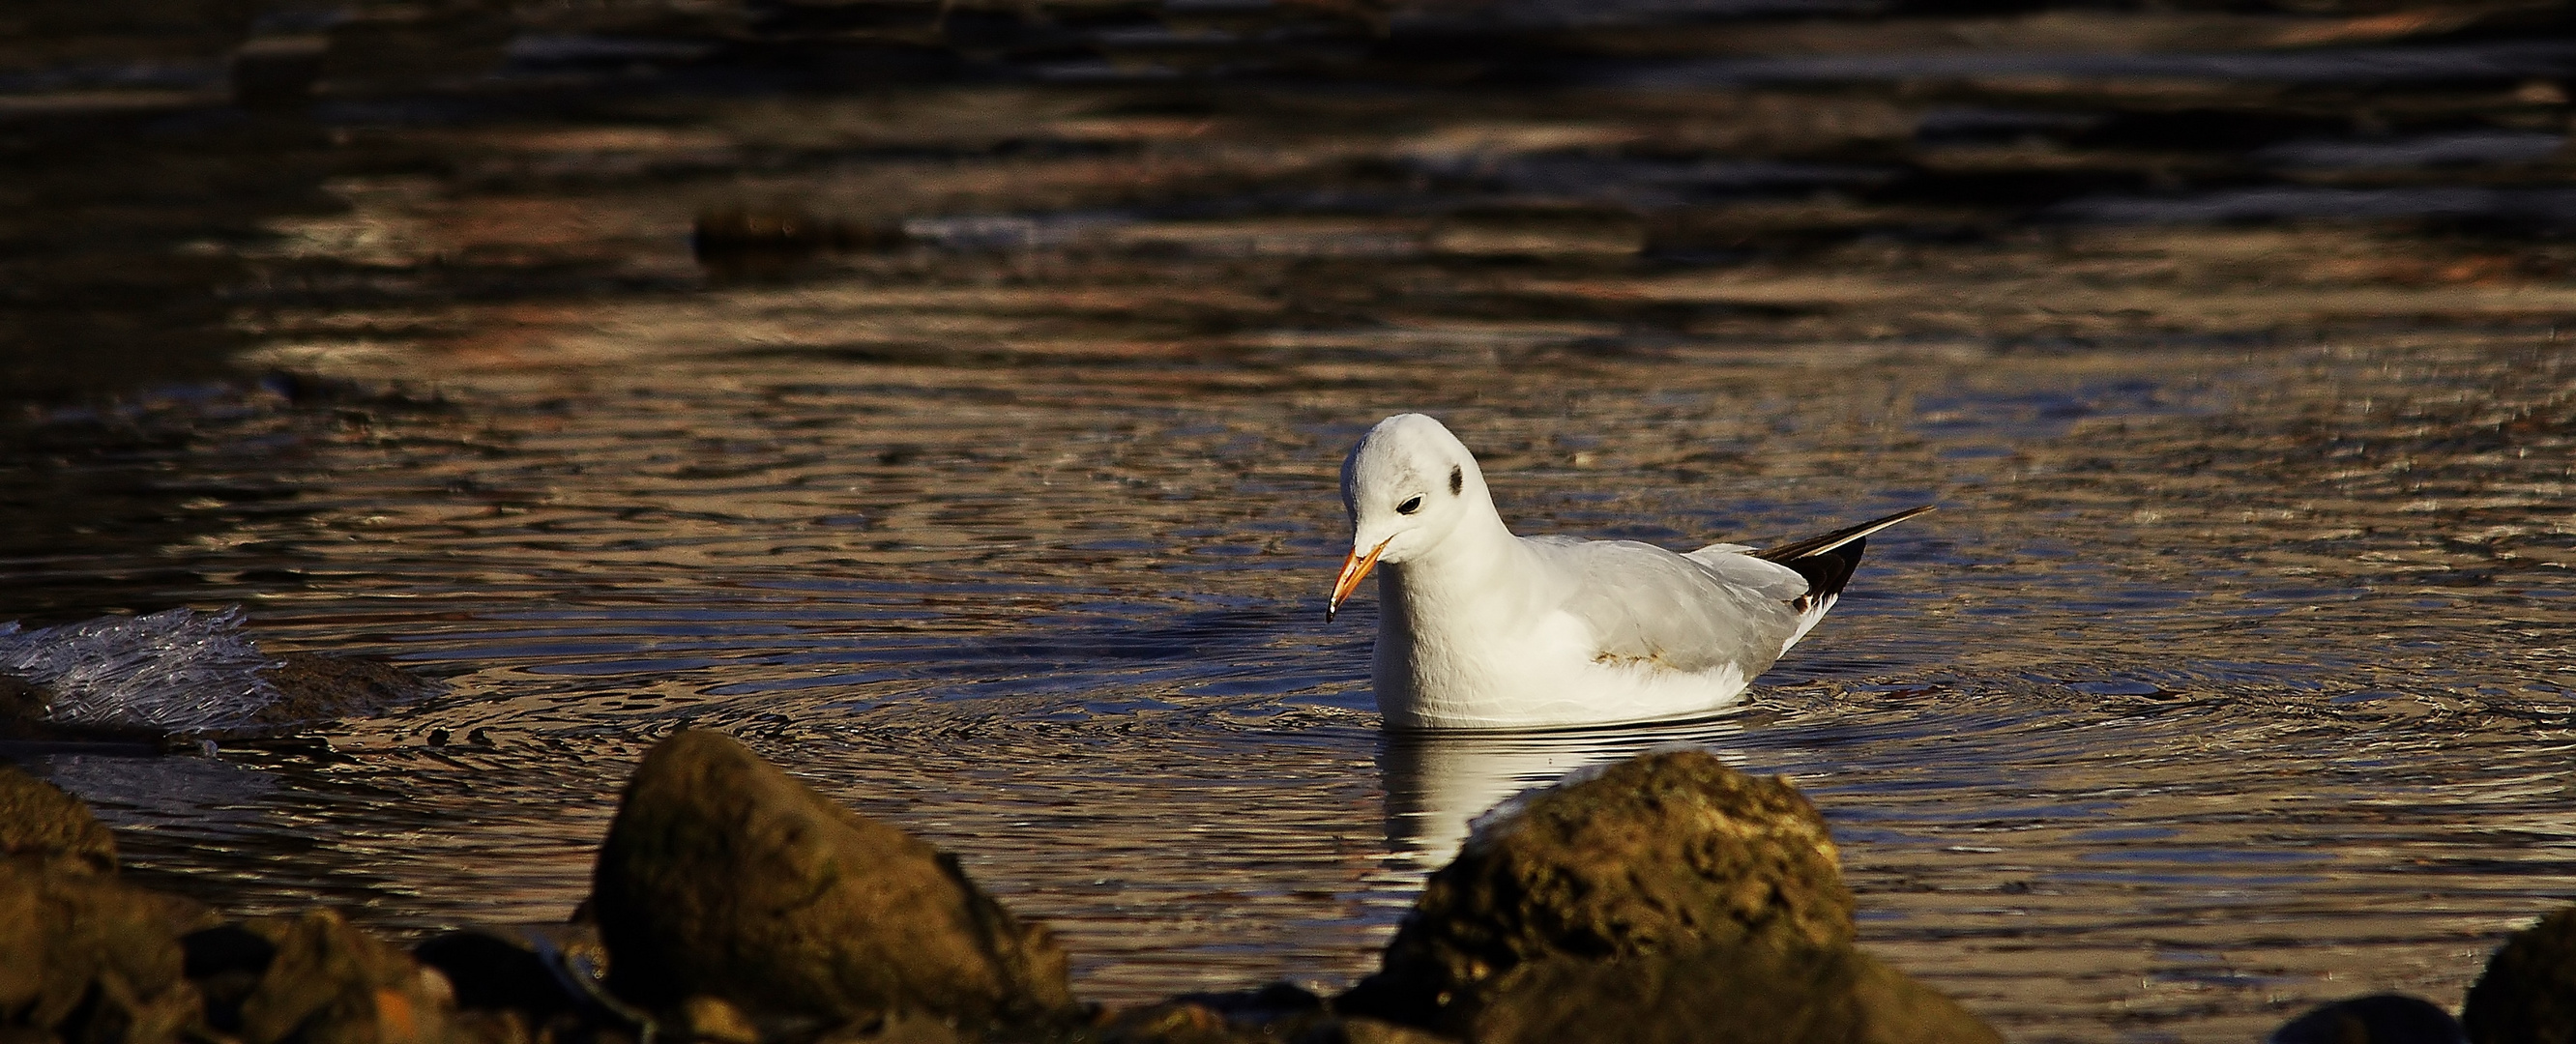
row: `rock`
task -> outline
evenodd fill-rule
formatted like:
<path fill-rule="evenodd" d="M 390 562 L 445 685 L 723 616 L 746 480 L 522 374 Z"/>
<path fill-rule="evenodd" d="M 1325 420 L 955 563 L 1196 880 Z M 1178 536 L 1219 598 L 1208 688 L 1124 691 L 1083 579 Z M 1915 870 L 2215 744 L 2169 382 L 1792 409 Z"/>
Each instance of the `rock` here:
<path fill-rule="evenodd" d="M 1850 947 L 1782 947 L 1770 942 L 1729 942 L 1685 952 L 1595 961 L 1556 957 L 1521 964 L 1486 991 L 1468 1036 L 1481 1044 L 1843 1044 L 2001 1044 L 2003 1038 L 1953 1001 Z"/>
<path fill-rule="evenodd" d="M 255 985 L 238 1003 L 238 1036 L 247 1044 L 426 1044 L 450 1039 L 454 993 L 442 974 L 419 965 L 399 949 L 353 927 L 335 913 L 323 909 L 292 918 L 260 918 L 242 922 L 239 928 L 273 947 Z"/>
<path fill-rule="evenodd" d="M 2576 905 L 2560 909 L 2510 937 L 2495 954 L 2468 993 L 2462 1015 L 2469 1039 L 2480 1044 L 2576 1044 Z"/>
<path fill-rule="evenodd" d="M 210 910 L 190 901 L 126 885 L 112 876 L 53 860 L 0 858 L 0 1027 L 18 1026 L 83 1044 L 138 1044 L 170 1040 L 199 1017 L 199 993 L 187 977 L 180 936 L 215 923 Z"/>
<path fill-rule="evenodd" d="M 264 936 L 232 923 L 193 932 L 180 938 L 186 976 L 195 983 L 202 998 L 205 1021 L 212 1028 L 227 1034 L 239 1034 L 242 1028 L 241 1006 L 258 987 L 277 954 L 277 946 Z"/>
<path fill-rule="evenodd" d="M 377 658 L 292 652 L 276 655 L 274 664 L 259 673 L 281 696 L 257 710 L 250 725 L 236 732 L 251 734 L 310 723 L 366 717 L 440 692 L 441 685 Z"/>
<path fill-rule="evenodd" d="M 14 675 L 0 673 L 0 739 L 35 739 L 47 710 L 54 698 L 50 689 Z"/>
<path fill-rule="evenodd" d="M 713 1044 L 760 1044 L 761 1033 L 746 1014 L 720 998 L 700 994 L 687 997 L 679 1007 L 680 1028 L 690 1039 Z"/>
<path fill-rule="evenodd" d="M 2343 1000 L 2319 1007 L 2284 1025 L 2267 1039 L 2267 1044 L 2467 1044 L 2468 1039 L 2459 1022 L 2443 1009 L 2427 1001 L 2406 995 L 2380 994 Z"/>
<path fill-rule="evenodd" d="M 10 765 L 0 764 L 0 856 L 33 858 L 71 868 L 105 874 L 116 871 L 117 859 L 114 838 L 79 799 Z"/>
<path fill-rule="evenodd" d="M 1819 813 L 1784 780 L 1738 774 L 1704 751 L 1678 750 L 1645 755 L 1507 802 L 1480 820 L 1455 861 L 1434 875 L 1386 951 L 1382 971 L 1339 999 L 1336 1009 L 1484 1042 L 1764 1042 L 1768 1044 L 1999 1044 L 2001 1037 L 1956 1003 L 1854 948 L 1853 897 L 1840 878 L 1837 850 Z"/>
<path fill-rule="evenodd" d="M 541 939 L 542 929 L 476 929 L 446 932 L 420 943 L 411 951 L 415 960 L 442 973 L 451 984 L 459 1010 L 516 1011 L 525 1025 L 536 1027 L 573 1013 L 589 1001 L 566 984 L 563 976 L 575 973 L 559 970 L 554 963 L 569 945 L 583 945 L 578 941 Z M 551 933 L 579 937 L 587 934 L 587 929 L 563 925 Z"/>
<path fill-rule="evenodd" d="M 1523 964 L 1557 957 L 1590 961 L 1698 951 L 1719 944 L 1767 944 L 1785 950 L 1846 948 L 1854 937 L 1852 896 L 1841 880 L 1830 832 L 1815 809 L 1783 779 L 1746 777 L 1699 750 L 1653 753 L 1613 765 L 1597 775 L 1527 795 L 1487 813 L 1452 864 L 1435 873 L 1385 953 L 1382 970 L 1339 1000 L 1339 1009 L 1454 1033 L 1471 1026 L 1484 987 Z"/>
<path fill-rule="evenodd" d="M 1271 1039 L 1252 1027 L 1235 1025 L 1216 1009 L 1188 1001 L 1175 1001 L 1104 1012 L 1080 1039 L 1101 1044 L 1253 1044 Z"/>
<path fill-rule="evenodd" d="M 609 957 L 610 989 L 641 1006 L 666 1011 L 684 997 L 701 994 L 725 1001 L 756 1022 L 801 1017 L 852 1027 L 906 1024 L 927 1016 L 968 1026 L 1054 1018 L 1072 1007 L 1065 953 L 1043 927 L 1020 922 L 966 878 L 954 859 L 901 832 L 835 805 L 719 733 L 683 730 L 657 745 L 636 769 L 597 861 L 592 905 Z"/>

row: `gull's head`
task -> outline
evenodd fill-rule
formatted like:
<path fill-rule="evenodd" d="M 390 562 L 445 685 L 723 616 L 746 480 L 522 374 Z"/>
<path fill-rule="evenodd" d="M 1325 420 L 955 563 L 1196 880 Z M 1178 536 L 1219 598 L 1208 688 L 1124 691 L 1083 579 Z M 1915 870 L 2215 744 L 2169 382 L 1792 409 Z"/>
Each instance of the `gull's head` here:
<path fill-rule="evenodd" d="M 1378 562 L 1403 563 L 1433 549 L 1468 516 L 1472 505 L 1491 503 L 1480 471 L 1470 452 L 1441 423 L 1423 414 L 1402 414 L 1385 419 L 1370 429 L 1345 459 L 1341 475 L 1341 494 L 1353 526 L 1353 544 L 1328 604 L 1327 620 Z"/>

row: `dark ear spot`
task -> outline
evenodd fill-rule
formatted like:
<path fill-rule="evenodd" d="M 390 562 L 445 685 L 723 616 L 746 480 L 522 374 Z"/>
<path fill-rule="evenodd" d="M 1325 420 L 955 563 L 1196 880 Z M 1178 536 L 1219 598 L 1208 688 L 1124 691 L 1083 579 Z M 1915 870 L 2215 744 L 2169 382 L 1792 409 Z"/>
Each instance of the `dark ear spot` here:
<path fill-rule="evenodd" d="M 1453 496 L 1458 495 L 1462 492 L 1463 484 L 1463 470 L 1461 466 L 1453 464 L 1448 479 L 1449 490 Z"/>

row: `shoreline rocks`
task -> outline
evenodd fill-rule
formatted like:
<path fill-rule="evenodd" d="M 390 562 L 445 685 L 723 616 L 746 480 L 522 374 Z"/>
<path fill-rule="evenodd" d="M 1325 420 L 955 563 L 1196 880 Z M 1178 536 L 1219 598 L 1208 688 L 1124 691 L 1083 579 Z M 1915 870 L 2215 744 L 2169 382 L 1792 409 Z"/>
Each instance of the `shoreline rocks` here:
<path fill-rule="evenodd" d="M 673 1041 L 767 1044 L 1026 1042 L 1030 1044 L 1325 1044 L 1773 1042 L 1780 1044 L 1987 1044 L 2002 1038 L 1969 1011 L 1856 947 L 1851 896 L 1827 824 L 1785 779 L 1749 777 L 1694 749 L 1646 754 L 1513 799 L 1482 819 L 1457 859 L 1433 875 L 1372 976 L 1334 999 L 1287 984 L 1110 1009 L 1075 999 L 1063 950 L 1045 927 L 1013 916 L 932 845 L 835 804 L 720 733 L 682 731 L 657 744 L 636 769 L 595 865 L 594 894 L 574 924 L 448 931 L 405 953 L 330 911 L 230 920 L 194 901 L 133 886 L 118 878 L 114 840 L 75 797 L 0 764 L 0 1040 L 53 1044 L 642 1044 Z M 2576 1042 L 2576 906 L 2515 935 L 2471 992 L 2463 1020 L 2475 1042 Z M 2276 1041 L 2455 1041 L 2460 1023 L 2426 1001 L 2383 995 L 2325 1005 L 2283 1026 Z"/>

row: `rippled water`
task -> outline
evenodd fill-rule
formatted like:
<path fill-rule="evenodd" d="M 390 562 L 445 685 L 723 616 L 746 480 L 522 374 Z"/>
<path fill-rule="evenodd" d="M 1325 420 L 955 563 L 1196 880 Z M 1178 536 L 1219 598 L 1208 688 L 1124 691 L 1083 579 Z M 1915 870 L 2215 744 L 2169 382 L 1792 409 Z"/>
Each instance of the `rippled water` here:
<path fill-rule="evenodd" d="M 980 879 L 1066 933 L 1086 995 L 1124 1001 L 1281 975 L 1331 985 L 1362 975 L 1419 881 L 1472 815 L 1503 795 L 1581 764 L 1671 742 L 1707 743 L 1750 770 L 1789 773 L 1835 822 L 1872 945 L 2027 1040 L 2252 1036 L 2304 1002 L 2384 988 L 2457 998 L 2497 936 L 2576 889 L 2576 818 L 2566 767 L 2576 745 L 2564 489 L 2576 416 L 2555 354 L 2513 342 L 1981 357 L 1896 351 L 1820 364 L 1809 351 L 1543 366 L 1412 360 L 1394 340 L 1355 350 L 1374 379 L 1232 386 L 1177 367 L 1118 374 L 663 357 L 649 367 L 446 374 L 441 400 L 296 405 L 263 390 L 132 413 L 136 431 L 183 417 L 198 433 L 185 448 L 134 450 L 124 467 L 190 466 L 190 536 L 150 554 L 75 551 L 12 562 L 13 583 L 90 589 L 112 576 L 136 599 L 244 600 L 268 645 L 384 653 L 453 683 L 436 703 L 332 736 L 346 757 L 321 766 L 258 752 L 153 761 L 56 754 L 42 764 L 112 816 L 136 864 L 249 911 L 329 897 L 388 927 L 560 917 L 576 902 L 624 771 L 653 736 L 681 725 L 727 729 L 827 791 L 957 850 Z M 1434 407 L 1484 453 L 1507 515 L 1528 529 L 1669 540 L 1784 534 L 1928 500 L 1945 509 L 1879 542 L 1837 615 L 1764 679 L 1749 710 L 1697 725 L 1391 742 L 1378 734 L 1364 682 L 1371 607 L 1326 626 L 1320 600 L 1343 539 L 1331 488 L 1340 447 L 1383 410 Z"/>
<path fill-rule="evenodd" d="M 1064 933 L 1083 995 L 1117 1003 L 1285 977 L 1332 988 L 1364 975 L 1424 876 L 1495 799 L 1583 764 L 1680 741 L 1795 780 L 1835 823 L 1870 947 L 2027 1041 L 2253 1040 L 2309 1003 L 2393 988 L 2453 1005 L 2502 935 L 2576 894 L 2576 582 L 2576 375 L 2565 47 L 2537 11 L 2045 11 L 1986 17 L 1813 1 L 1400 9 L 1384 24 L 1219 27 L 958 16 L 939 46 L 796 22 L 824 6 L 775 1 L 719 33 L 689 4 L 625 25 L 454 26 L 359 2 L 336 15 L 309 105 L 229 109 L 213 57 L 102 66 L 0 42 L 0 154 L 40 205 L 0 209 L 0 611 L 29 625 L 238 602 L 263 648 L 379 654 L 450 683 L 430 703 L 328 729 L 331 755 L 240 748 L 213 758 L 14 751 L 101 808 L 138 874 L 248 914 L 328 900 L 393 933 L 568 914 L 633 760 L 672 728 L 722 728 L 829 793 L 957 852 L 980 881 Z M 1348 442 L 1396 410 L 1436 412 L 1469 443 L 1519 529 L 1690 544 L 1792 537 L 1928 502 L 1943 509 L 1878 537 L 1843 603 L 1732 715 L 1653 728 L 1388 740 L 1365 689 L 1373 596 L 1327 625 L 1322 600 L 1346 542 L 1333 479 Z M 365 57 L 489 54 L 481 79 Z"/>

